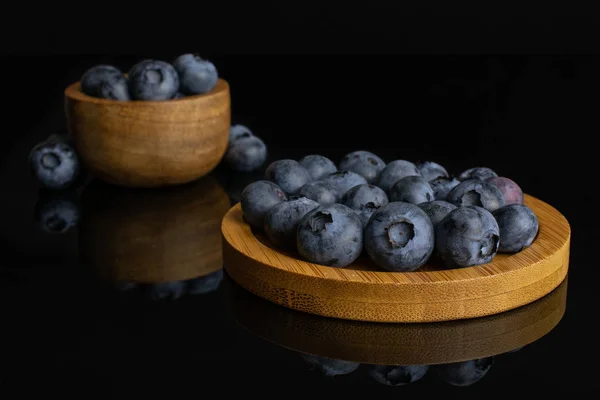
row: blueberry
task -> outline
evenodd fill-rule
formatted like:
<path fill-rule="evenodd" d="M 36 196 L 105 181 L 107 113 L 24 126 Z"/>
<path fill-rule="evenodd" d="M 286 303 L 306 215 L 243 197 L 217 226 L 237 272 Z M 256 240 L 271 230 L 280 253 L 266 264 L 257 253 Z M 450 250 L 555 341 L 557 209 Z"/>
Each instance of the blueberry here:
<path fill-rule="evenodd" d="M 475 206 L 463 206 L 453 210 L 444 217 L 437 225 L 435 229 L 435 243 L 437 252 L 449 267 L 466 267 L 490 263 L 497 252 L 499 243 L 499 227 L 492 214 L 483 208 Z"/>
<path fill-rule="evenodd" d="M 296 161 L 291 159 L 283 159 L 272 162 L 266 169 L 265 174 L 266 179 L 273 182 L 279 186 L 282 190 L 288 194 L 294 194 L 298 192 L 302 186 L 311 181 L 311 177 L 307 170 Z"/>
<path fill-rule="evenodd" d="M 354 187 L 346 192 L 342 198 L 341 203 L 356 211 L 365 226 L 373 213 L 381 207 L 389 203 L 388 197 L 382 189 L 376 186 L 368 184 L 362 184 Z"/>
<path fill-rule="evenodd" d="M 361 220 L 352 209 L 341 204 L 334 204 L 330 206 L 321 206 L 307 213 L 298 224 L 297 237 L 297 250 L 302 257 L 311 262 L 318 264 L 335 267 L 344 267 L 355 261 L 361 253 L 363 248 L 363 228 Z"/>
<path fill-rule="evenodd" d="M 241 206 L 244 218 L 254 228 L 262 230 L 264 225 L 264 218 L 266 214 L 271 208 L 287 199 L 286 195 L 279 186 L 272 182 L 263 180 L 259 180 L 252 183 L 245 187 L 241 194 Z"/>
<path fill-rule="evenodd" d="M 386 164 L 380 157 L 370 152 L 361 150 L 349 153 L 344 156 L 340 162 L 338 169 L 344 171 L 351 171 L 357 173 L 365 178 L 369 184 L 374 184 L 379 173 L 385 168 Z"/>
<path fill-rule="evenodd" d="M 481 379 L 487 374 L 494 362 L 494 356 L 467 361 L 437 365 L 434 368 L 439 377 L 449 384 L 455 386 L 469 386 L 475 383 Z"/>
<path fill-rule="evenodd" d="M 434 248 L 434 231 L 431 221 L 425 212 L 417 206 L 409 203 L 401 202 L 391 202 L 376 211 L 371 217 L 365 228 L 364 237 L 366 251 L 374 263 L 386 270 L 397 272 L 406 272 L 415 270 L 425 263 L 430 257 Z"/>
<path fill-rule="evenodd" d="M 321 180 L 332 183 L 336 188 L 340 196 L 342 196 L 349 190 L 358 185 L 367 184 L 366 179 L 362 176 L 354 172 L 348 171 L 340 171 L 329 174 Z"/>
<path fill-rule="evenodd" d="M 438 178 L 429 182 L 434 194 L 435 200 L 441 200 L 445 201 L 449 192 L 456 186 L 461 182 L 455 178 L 449 179 L 451 178 Z"/>
<path fill-rule="evenodd" d="M 298 193 L 299 196 L 303 196 L 310 199 L 315 201 L 324 206 L 333 204 L 339 202 L 340 196 L 336 187 L 336 186 L 329 182 L 320 180 L 322 181 L 316 181 L 310 182 L 306 184 L 302 187 Z"/>
<path fill-rule="evenodd" d="M 168 299 L 175 300 L 179 299 L 185 292 L 186 286 L 185 281 L 172 281 L 168 282 L 163 282 L 151 284 L 147 287 L 148 292 L 149 296 L 152 300 L 157 301 Z"/>
<path fill-rule="evenodd" d="M 524 204 L 524 195 L 521 189 L 517 183 L 508 178 L 504 177 L 492 177 L 487 179 L 487 181 L 498 188 L 502 193 L 505 200 L 505 205 L 512 204 Z"/>
<path fill-rule="evenodd" d="M 492 177 L 497 177 L 498 175 L 496 172 L 489 168 L 485 167 L 475 167 L 466 170 L 459 174 L 458 180 L 463 181 L 470 179 L 476 179 L 485 180 Z"/>
<path fill-rule="evenodd" d="M 396 181 L 406 176 L 421 176 L 416 166 L 411 162 L 403 160 L 396 160 L 387 164 L 385 168 L 380 172 L 377 181 L 377 185 L 389 194 L 389 191 Z"/>
<path fill-rule="evenodd" d="M 271 208 L 266 214 L 264 222 L 264 229 L 267 236 L 271 242 L 282 249 L 291 250 L 296 249 L 296 233 L 299 221 L 310 211 L 320 206 L 318 203 L 305 197 L 290 197 L 288 200 L 280 203 Z"/>
<path fill-rule="evenodd" d="M 232 205 L 233 205 L 241 201 L 241 194 L 243 191 L 249 184 L 263 179 L 264 175 L 264 171 L 260 170 L 249 172 L 228 173 L 223 176 L 224 180 L 224 188 L 229 198 Z"/>
<path fill-rule="evenodd" d="M 87 95 L 100 98 L 124 101 L 127 101 L 131 99 L 128 86 L 128 81 L 124 74 L 116 67 L 108 65 L 98 65 L 87 70 L 83 75 L 81 79 L 81 91 Z"/>
<path fill-rule="evenodd" d="M 229 132 L 229 138 L 228 142 L 230 146 L 231 145 L 240 139 L 246 139 L 255 136 L 253 132 L 246 126 L 239 124 L 231 125 Z"/>
<path fill-rule="evenodd" d="M 491 212 L 505 205 L 505 201 L 501 191 L 495 186 L 485 180 L 475 179 L 468 179 L 453 188 L 447 195 L 447 201 L 452 203 L 457 206 L 467 206 L 471 205 L 475 206 L 482 207 Z"/>
<path fill-rule="evenodd" d="M 334 359 L 306 354 L 302 354 L 303 360 L 313 368 L 318 368 L 326 376 L 331 377 L 341 375 L 345 375 L 353 372 L 359 368 L 360 364 L 355 362 Z"/>
<path fill-rule="evenodd" d="M 158 60 L 144 60 L 133 66 L 128 73 L 129 79 L 129 88 L 132 98 L 136 100 L 145 100 L 158 101 L 171 99 L 178 91 L 180 86 L 179 77 L 174 67 L 170 64 L 166 62 Z"/>
<path fill-rule="evenodd" d="M 37 180 L 45 187 L 51 189 L 65 189 L 72 185 L 78 177 L 80 172 L 80 161 L 73 147 L 66 142 L 66 140 L 58 135 L 52 135 L 44 141 L 35 145 L 29 153 L 29 162 L 31 171 Z"/>
<path fill-rule="evenodd" d="M 267 158 L 267 148 L 264 142 L 256 136 L 252 135 L 247 137 L 242 134 L 229 142 L 224 158 L 225 163 L 233 170 L 241 172 L 250 172 L 258 169 L 263 166 Z"/>
<path fill-rule="evenodd" d="M 445 216 L 453 210 L 457 208 L 456 206 L 450 203 L 445 201 L 435 200 L 436 201 L 425 202 L 418 205 L 429 217 L 433 225 L 434 229 Z"/>
<path fill-rule="evenodd" d="M 401 386 L 415 382 L 423 378 L 429 369 L 429 365 L 413 365 L 397 366 L 375 365 L 370 369 L 370 376 L 379 383 L 389 386 Z"/>
<path fill-rule="evenodd" d="M 39 194 L 34 209 L 34 216 L 40 227 L 45 232 L 55 234 L 64 234 L 77 225 L 81 214 L 77 197 L 77 193 L 73 191 L 63 192 L 50 191 L 42 189 Z"/>
<path fill-rule="evenodd" d="M 187 280 L 186 285 L 187 285 L 186 292 L 191 295 L 200 295 L 210 293 L 216 291 L 220 285 L 223 279 L 223 269 L 221 268 L 216 271 L 200 277 Z"/>
<path fill-rule="evenodd" d="M 323 178 L 330 174 L 338 171 L 336 165 L 328 158 L 321 155 L 307 155 L 300 159 L 299 162 L 304 168 L 306 168 L 310 175 L 313 180 L 318 180 Z"/>
<path fill-rule="evenodd" d="M 203 59 L 197 55 L 191 54 L 185 54 L 178 57 L 173 63 L 173 65 L 179 76 L 181 84 L 180 90 L 184 93 L 189 95 L 202 94 L 206 93 L 212 90 L 216 84 L 218 79 L 218 73 L 216 68 L 212 62 Z"/>
<path fill-rule="evenodd" d="M 534 240 L 539 230 L 539 225 L 537 217 L 533 211 L 528 206 L 521 204 L 510 204 L 496 210 L 492 213 L 498 225 L 500 240 L 498 251 L 506 253 L 516 253 L 530 246 Z"/>
<path fill-rule="evenodd" d="M 391 188 L 389 192 L 389 197 L 391 201 L 400 202 L 405 202 L 417 205 L 424 202 L 434 201 L 434 194 L 432 188 L 426 180 L 420 176 L 407 176 L 398 180 Z"/>
<path fill-rule="evenodd" d="M 173 99 L 178 99 L 186 97 L 186 95 L 180 92 L 177 92 L 173 97 Z"/>
<path fill-rule="evenodd" d="M 421 176 L 428 182 L 429 182 L 435 179 L 442 178 L 449 178 L 449 174 L 445 168 L 441 165 L 437 163 L 430 161 L 425 161 L 417 164 L 416 166 L 419 171 Z"/>

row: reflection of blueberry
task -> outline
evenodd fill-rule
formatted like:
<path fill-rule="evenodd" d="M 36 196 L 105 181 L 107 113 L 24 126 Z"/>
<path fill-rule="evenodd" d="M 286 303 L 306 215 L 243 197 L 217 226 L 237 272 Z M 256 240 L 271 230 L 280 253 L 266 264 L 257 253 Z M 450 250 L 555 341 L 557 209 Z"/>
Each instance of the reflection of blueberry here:
<path fill-rule="evenodd" d="M 211 273 L 197 278 L 191 279 L 186 282 L 187 286 L 187 293 L 191 295 L 198 295 L 205 294 L 213 292 L 217 290 L 223 278 L 223 270 L 222 268 Z"/>
<path fill-rule="evenodd" d="M 365 178 L 369 184 L 374 184 L 379 173 L 387 165 L 384 161 L 376 155 L 370 152 L 361 150 L 352 152 L 345 155 L 340 162 L 339 166 L 339 170 L 346 171 L 351 171 L 357 173 Z"/>
<path fill-rule="evenodd" d="M 368 184 L 366 180 L 363 176 L 351 171 L 339 171 L 330 174 L 321 179 L 332 184 L 337 188 L 337 191 L 341 197 L 349 190 L 355 186 L 363 184 Z"/>
<path fill-rule="evenodd" d="M 267 212 L 274 206 L 286 200 L 288 196 L 274 183 L 269 181 L 261 180 L 250 184 L 242 191 L 241 198 L 241 206 L 244 218 L 251 226 L 257 229 L 262 230 L 264 226 L 264 219 Z"/>
<path fill-rule="evenodd" d="M 224 157 L 224 160 L 227 165 L 234 170 L 242 172 L 250 172 L 259 169 L 265 162 L 267 158 L 267 148 L 264 142 L 259 138 L 253 135 L 245 138 L 240 138 L 230 143 Z"/>
<path fill-rule="evenodd" d="M 82 92 L 89 96 L 100 98 L 124 101 L 130 100 L 130 97 L 127 78 L 120 70 L 113 66 L 105 65 L 97 65 L 87 70 L 83 75 L 80 82 Z"/>
<path fill-rule="evenodd" d="M 494 357 L 487 357 L 478 359 L 447 364 L 437 365 L 434 368 L 438 375 L 446 382 L 454 386 L 469 386 L 475 383 L 481 379 L 487 374 L 494 362 Z"/>
<path fill-rule="evenodd" d="M 491 169 L 487 167 L 475 167 L 466 170 L 459 174 L 458 179 L 462 181 L 470 179 L 476 179 L 485 180 L 494 177 L 498 176 L 496 172 Z"/>
<path fill-rule="evenodd" d="M 537 217 L 533 211 L 528 206 L 521 204 L 510 204 L 496 210 L 492 213 L 498 224 L 500 235 L 500 241 L 498 251 L 508 253 L 516 253 L 530 246 L 538 233 L 539 225 Z"/>
<path fill-rule="evenodd" d="M 306 354 L 301 355 L 305 362 L 313 368 L 317 368 L 326 376 L 332 377 L 340 375 L 345 375 L 353 372 L 359 368 L 360 364 L 355 362 L 334 359 Z"/>
<path fill-rule="evenodd" d="M 340 200 L 340 196 L 338 193 L 338 189 L 332 183 L 324 181 L 314 181 L 306 184 L 302 187 L 298 193 L 298 195 L 308 198 L 317 202 L 321 205 L 330 205 L 335 203 Z"/>
<path fill-rule="evenodd" d="M 382 189 L 376 186 L 368 184 L 362 184 L 354 187 L 346 192 L 342 198 L 341 203 L 356 211 L 365 226 L 373 213 L 381 207 L 389 203 L 388 197 Z"/>
<path fill-rule="evenodd" d="M 275 205 L 266 213 L 264 221 L 264 230 L 269 240 L 274 244 L 283 249 L 292 250 L 296 248 L 296 232 L 299 221 L 310 211 L 318 207 L 319 203 L 305 197 L 290 197 L 288 200 Z"/>
<path fill-rule="evenodd" d="M 186 289 L 186 285 L 185 281 L 172 281 L 170 282 L 165 282 L 155 283 L 148 286 L 148 290 L 150 298 L 155 301 L 159 300 L 170 299 L 175 300 L 179 298 L 184 294 Z"/>
<path fill-rule="evenodd" d="M 58 135 L 52 135 L 45 140 L 35 145 L 29 153 L 29 162 L 31 171 L 37 180 L 45 187 L 51 189 L 63 189 L 69 187 L 78 178 L 80 170 L 80 164 L 79 159 L 75 151 L 66 141 L 66 140 Z"/>
<path fill-rule="evenodd" d="M 416 164 L 417 168 L 421 176 L 428 182 L 438 178 L 449 178 L 449 175 L 446 169 L 441 165 L 437 163 L 430 161 L 426 161 Z"/>
<path fill-rule="evenodd" d="M 318 180 L 332 173 L 337 172 L 337 168 L 335 164 L 328 158 L 321 155 L 307 155 L 299 160 L 300 165 L 307 169 L 313 180 Z"/>
<path fill-rule="evenodd" d="M 475 179 L 469 179 L 463 181 L 449 192 L 447 196 L 447 201 L 452 203 L 458 207 L 471 205 L 474 206 L 482 207 L 491 212 L 505 205 L 504 197 L 501 191 L 495 186 L 485 180 Z"/>
<path fill-rule="evenodd" d="M 128 73 L 129 81 L 129 88 L 132 98 L 136 100 L 143 100 L 158 101 L 171 99 L 176 94 L 179 89 L 179 77 L 174 67 L 170 64 L 166 62 L 158 60 L 143 60 L 132 67 Z"/>
<path fill-rule="evenodd" d="M 425 202 L 418 205 L 429 217 L 431 221 L 434 228 L 435 229 L 437 225 L 448 213 L 457 208 L 456 206 L 448 202 L 436 200 L 437 201 Z"/>
<path fill-rule="evenodd" d="M 429 182 L 434 194 L 435 200 L 446 200 L 449 192 L 456 186 L 461 182 L 455 178 L 450 179 L 448 178 L 437 178 Z"/>
<path fill-rule="evenodd" d="M 77 195 L 75 192 L 58 192 L 45 190 L 41 190 L 38 196 L 34 211 L 34 216 L 40 227 L 44 231 L 48 233 L 57 234 L 65 233 L 77 225 L 80 217 L 80 211 L 78 206 Z"/>
<path fill-rule="evenodd" d="M 426 180 L 420 176 L 407 176 L 396 181 L 389 191 L 389 197 L 391 201 L 398 202 L 405 202 L 417 205 L 424 202 L 434 201 L 434 194 L 432 188 Z"/>
<path fill-rule="evenodd" d="M 218 79 L 218 73 L 213 63 L 198 56 L 193 54 L 185 54 L 178 57 L 173 63 L 173 65 L 179 76 L 181 86 L 180 90 L 184 93 L 189 95 L 202 94 L 206 93 L 212 90 L 216 84 Z"/>
<path fill-rule="evenodd" d="M 373 379 L 379 383 L 389 386 L 401 386 L 415 382 L 423 378 L 429 369 L 429 365 L 413 365 L 397 366 L 375 365 L 370 369 L 370 374 Z"/>
<path fill-rule="evenodd" d="M 271 163 L 266 169 L 265 174 L 266 179 L 275 183 L 287 194 L 294 194 L 298 192 L 301 187 L 312 180 L 307 170 L 296 161 L 291 159 L 281 159 Z"/>
<path fill-rule="evenodd" d="M 400 179 L 406 176 L 420 176 L 419 172 L 416 166 L 411 162 L 404 160 L 396 160 L 387 164 L 386 166 L 379 174 L 376 185 L 383 189 L 388 195 L 392 186 Z"/>

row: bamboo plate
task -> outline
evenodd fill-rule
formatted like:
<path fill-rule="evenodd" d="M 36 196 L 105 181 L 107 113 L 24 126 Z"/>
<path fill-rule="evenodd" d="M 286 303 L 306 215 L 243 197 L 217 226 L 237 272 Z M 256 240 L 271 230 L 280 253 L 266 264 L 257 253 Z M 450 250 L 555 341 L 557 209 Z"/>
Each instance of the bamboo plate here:
<path fill-rule="evenodd" d="M 478 317 L 500 313 L 532 302 L 551 292 L 564 280 L 568 270 L 571 232 L 569 224 L 563 215 L 549 204 L 525 194 L 525 203 L 536 213 L 539 223 L 539 234 L 530 247 L 516 254 L 498 254 L 490 264 L 460 269 L 445 269 L 432 262 L 413 272 L 403 273 L 384 272 L 364 255 L 353 264 L 345 268 L 335 268 L 302 261 L 295 255 L 278 250 L 262 235 L 253 231 L 243 219 L 240 203 L 229 209 L 222 222 L 224 268 L 235 282 L 260 297 L 290 308 L 322 316 L 354 320 L 378 322 L 434 322 Z"/>

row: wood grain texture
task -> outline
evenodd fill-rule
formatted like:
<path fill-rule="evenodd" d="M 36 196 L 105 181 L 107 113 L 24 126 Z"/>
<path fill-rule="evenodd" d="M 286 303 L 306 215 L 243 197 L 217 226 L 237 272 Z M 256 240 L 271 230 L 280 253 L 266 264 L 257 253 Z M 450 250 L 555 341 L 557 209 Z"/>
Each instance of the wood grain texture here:
<path fill-rule="evenodd" d="M 253 295 L 235 283 L 227 275 L 222 284 L 227 308 L 238 323 L 249 331 L 280 346 L 302 353 L 324 357 L 362 363 L 386 365 L 437 364 L 451 363 L 498 355 L 518 349 L 540 339 L 558 325 L 566 310 L 567 298 L 567 278 L 549 294 L 534 302 L 516 309 L 486 317 L 454 321 L 426 323 L 400 323 L 396 324 L 355 321 L 323 317 L 282 307 Z"/>
<path fill-rule="evenodd" d="M 293 309 L 324 316 L 355 320 L 383 322 L 433 322 L 477 317 L 500 313 L 529 303 L 542 297 L 558 286 L 564 279 L 568 270 L 571 232 L 569 224 L 562 214 L 547 203 L 525 194 L 525 202 L 538 216 L 540 228 L 537 238 L 530 247 L 516 254 L 498 254 L 490 264 L 460 269 L 445 269 L 432 261 L 414 272 L 396 273 L 382 271 L 365 256 L 346 268 L 335 268 L 302 261 L 295 255 L 276 250 L 261 234 L 255 234 L 244 221 L 239 203 L 230 209 L 222 223 L 224 268 L 236 282 L 258 296 Z"/>
<path fill-rule="evenodd" d="M 79 82 L 71 84 L 65 91 L 65 109 L 68 131 L 83 163 L 96 177 L 113 184 L 130 187 L 158 187 L 186 183 L 204 176 L 216 167 L 226 152 L 231 121 L 230 92 L 228 83 L 220 78 L 214 89 L 206 94 L 165 101 L 117 101 L 90 97 L 81 92 Z"/>

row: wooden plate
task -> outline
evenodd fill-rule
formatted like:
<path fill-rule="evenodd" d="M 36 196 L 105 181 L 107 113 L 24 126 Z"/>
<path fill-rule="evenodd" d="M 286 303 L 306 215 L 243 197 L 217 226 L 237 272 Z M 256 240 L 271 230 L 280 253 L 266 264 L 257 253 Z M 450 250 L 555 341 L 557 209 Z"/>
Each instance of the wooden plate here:
<path fill-rule="evenodd" d="M 396 273 L 382 271 L 364 255 L 353 264 L 345 268 L 335 268 L 302 261 L 298 256 L 278 250 L 262 235 L 253 231 L 243 219 L 239 202 L 224 216 L 222 224 L 224 268 L 235 282 L 260 297 L 290 308 L 318 315 L 345 319 L 378 322 L 434 322 L 479 317 L 503 312 L 532 302 L 551 292 L 564 280 L 568 270 L 571 231 L 569 224 L 563 215 L 549 204 L 525 194 L 525 202 L 537 215 L 540 226 L 538 236 L 530 247 L 516 254 L 498 254 L 490 264 L 458 269 L 446 269 L 431 262 L 414 272 Z"/>

